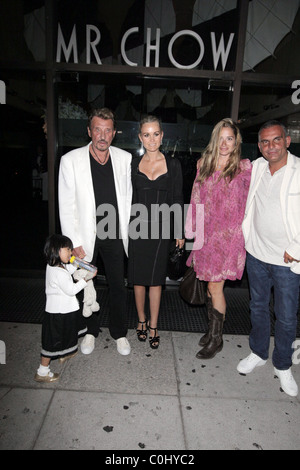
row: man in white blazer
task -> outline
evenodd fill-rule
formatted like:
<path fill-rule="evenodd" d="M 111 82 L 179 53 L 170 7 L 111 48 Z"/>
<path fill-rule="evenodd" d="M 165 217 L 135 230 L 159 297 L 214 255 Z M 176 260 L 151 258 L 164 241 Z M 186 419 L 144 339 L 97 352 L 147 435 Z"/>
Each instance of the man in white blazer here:
<path fill-rule="evenodd" d="M 242 225 L 247 253 L 247 269 L 250 291 L 251 331 L 249 341 L 251 354 L 239 363 L 237 369 L 241 373 L 248 373 L 258 366 L 263 366 L 268 359 L 270 335 L 270 314 L 269 307 L 271 287 L 274 287 L 274 308 L 276 319 L 274 340 L 275 344 L 272 359 L 275 374 L 280 380 L 281 387 L 289 396 L 297 396 L 298 388 L 291 371 L 293 348 L 293 343 L 296 337 L 297 315 L 299 304 L 300 264 L 300 159 L 288 151 L 291 140 L 284 125 L 277 121 L 269 121 L 260 128 L 258 135 L 258 146 L 263 156 L 254 161 L 244 220 Z"/>
<path fill-rule="evenodd" d="M 126 291 L 124 281 L 124 251 L 128 256 L 128 233 L 132 196 L 131 173 L 131 154 L 111 145 L 116 132 L 114 113 L 107 108 L 93 109 L 88 120 L 88 131 L 91 141 L 87 146 L 73 150 L 62 156 L 60 164 L 58 189 L 59 211 L 62 233 L 71 239 L 74 247 L 73 254 L 96 264 L 99 254 L 103 262 L 106 276 L 109 287 L 110 311 L 109 316 L 109 328 L 111 336 L 116 340 L 119 353 L 125 355 L 130 354 L 130 346 L 126 337 L 127 331 L 125 314 L 126 308 Z M 81 344 L 81 349 L 84 354 L 89 354 L 94 350 L 95 340 L 99 332 L 99 315 L 95 313 L 86 320 L 88 332 Z"/>

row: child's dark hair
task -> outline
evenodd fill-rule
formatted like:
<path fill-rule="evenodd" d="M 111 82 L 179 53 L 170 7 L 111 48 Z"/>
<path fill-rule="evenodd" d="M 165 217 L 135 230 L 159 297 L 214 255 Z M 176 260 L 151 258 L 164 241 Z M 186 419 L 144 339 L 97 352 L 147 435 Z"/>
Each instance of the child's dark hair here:
<path fill-rule="evenodd" d="M 67 237 L 59 234 L 55 234 L 48 237 L 45 244 L 44 249 L 44 254 L 46 258 L 47 263 L 51 266 L 57 266 L 62 263 L 59 254 L 60 248 L 68 248 L 73 249 L 73 244 L 71 240 Z"/>

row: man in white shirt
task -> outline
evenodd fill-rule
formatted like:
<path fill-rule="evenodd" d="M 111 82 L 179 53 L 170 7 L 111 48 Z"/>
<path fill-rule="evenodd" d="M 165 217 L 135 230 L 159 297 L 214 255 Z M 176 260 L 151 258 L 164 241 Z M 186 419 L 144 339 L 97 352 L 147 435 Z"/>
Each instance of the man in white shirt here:
<path fill-rule="evenodd" d="M 107 108 L 93 110 L 89 116 L 88 125 L 88 133 L 91 139 L 90 143 L 84 147 L 73 150 L 62 156 L 59 171 L 59 210 L 62 233 L 71 239 L 74 247 L 73 254 L 95 264 L 99 255 L 102 259 L 109 288 L 109 330 L 112 337 L 117 343 L 117 351 L 124 356 L 130 353 L 130 345 L 126 337 L 127 332 L 126 311 L 126 290 L 124 280 L 124 253 L 128 254 L 128 234 L 132 195 L 131 172 L 131 154 L 111 145 L 116 132 L 114 114 Z M 99 331 L 99 314 L 94 313 L 86 321 L 88 331 L 81 345 L 81 351 L 85 354 L 89 354 L 93 351 Z M 113 215 L 112 226 L 104 231 L 107 209 Z"/>
<path fill-rule="evenodd" d="M 291 371 L 293 349 L 292 345 L 296 337 L 297 315 L 299 304 L 300 264 L 300 159 L 288 151 L 291 140 L 284 125 L 277 121 L 269 121 L 260 128 L 258 135 L 258 146 L 263 156 L 254 161 L 244 220 L 242 225 L 247 253 L 247 269 L 250 291 L 251 331 L 249 339 L 251 354 L 237 365 L 237 370 L 241 373 L 250 373 L 255 367 L 264 365 L 268 359 L 270 339 L 270 314 L 269 307 L 271 288 L 274 287 L 274 309 L 276 318 L 274 339 L 275 343 L 272 359 L 275 374 L 280 380 L 281 387 L 289 396 L 297 396 L 298 388 Z"/>

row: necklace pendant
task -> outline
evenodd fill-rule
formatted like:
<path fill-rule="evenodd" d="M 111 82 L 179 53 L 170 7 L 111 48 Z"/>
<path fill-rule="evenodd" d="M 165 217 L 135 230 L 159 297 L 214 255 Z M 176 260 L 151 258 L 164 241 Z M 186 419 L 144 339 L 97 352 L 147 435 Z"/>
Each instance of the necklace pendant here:
<path fill-rule="evenodd" d="M 105 157 L 103 161 L 102 162 L 96 153 L 93 145 L 92 143 L 91 146 L 92 147 L 95 158 L 98 163 L 103 166 L 106 162 L 108 158 L 109 154 L 109 150 L 108 149 Z"/>

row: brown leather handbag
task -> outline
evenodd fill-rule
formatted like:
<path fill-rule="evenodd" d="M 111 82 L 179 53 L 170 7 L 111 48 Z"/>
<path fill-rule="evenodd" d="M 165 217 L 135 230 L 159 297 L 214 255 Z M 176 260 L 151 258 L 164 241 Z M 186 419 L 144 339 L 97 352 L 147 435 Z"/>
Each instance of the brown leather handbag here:
<path fill-rule="evenodd" d="M 179 292 L 182 298 L 187 302 L 193 305 L 200 305 L 205 303 L 206 299 L 206 290 L 205 281 L 202 281 L 197 278 L 193 266 L 190 266 L 185 273 L 180 283 Z"/>

